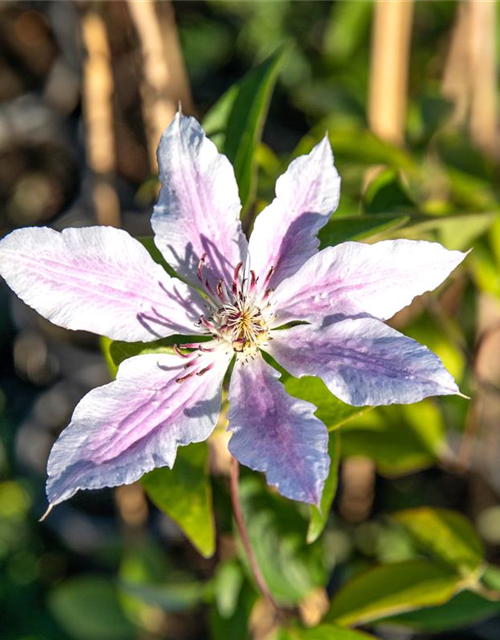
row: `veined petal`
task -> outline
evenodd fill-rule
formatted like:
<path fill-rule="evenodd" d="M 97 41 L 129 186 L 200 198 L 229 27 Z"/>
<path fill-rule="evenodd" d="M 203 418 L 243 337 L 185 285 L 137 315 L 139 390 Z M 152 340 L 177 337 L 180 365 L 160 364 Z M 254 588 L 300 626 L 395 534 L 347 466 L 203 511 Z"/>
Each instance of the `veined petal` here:
<path fill-rule="evenodd" d="M 423 241 L 401 240 L 388 240 L 371 245 L 354 242 L 349 242 L 325 249 L 311 258 L 296 274 L 282 283 L 273 296 L 277 309 L 276 324 L 282 324 L 289 320 L 307 320 L 311 322 L 322 322 L 325 317 L 338 315 L 353 316 L 359 313 L 365 313 L 380 319 L 388 319 L 412 301 L 414 297 L 437 287 L 460 264 L 467 254 L 457 251 L 449 251 L 439 244 Z"/>
<path fill-rule="evenodd" d="M 271 267 L 276 269 L 268 285 L 274 288 L 283 280 L 293 274 L 312 256 L 317 252 L 319 245 L 317 234 L 337 207 L 340 195 L 340 178 L 335 168 L 332 151 L 327 136 L 311 152 L 292 161 L 285 174 L 280 177 L 276 184 L 276 197 L 271 204 L 260 213 L 256 220 L 249 244 L 251 267 L 263 283 Z"/>
<path fill-rule="evenodd" d="M 199 334 L 195 324 L 203 310 L 201 297 L 181 281 L 170 277 L 161 266 L 154 262 L 145 248 L 125 231 L 109 227 L 88 227 L 58 232 L 48 228 L 26 228 L 13 231 L 0 242 L 0 272 L 14 292 L 31 307 L 55 324 L 69 329 L 90 331 L 116 340 L 135 341 L 150 341 L 177 333 Z"/>
<path fill-rule="evenodd" d="M 218 152 L 214 144 L 206 136 L 196 119 L 178 114 L 161 138 L 158 153 L 162 189 L 152 217 L 152 225 L 155 235 L 155 242 L 169 263 L 181 276 L 194 283 L 198 283 L 197 270 L 200 259 L 206 254 L 204 265 L 204 277 L 208 275 L 212 288 L 220 278 L 230 284 L 234 269 L 239 262 L 246 260 L 247 242 L 242 232 L 239 217 L 241 205 L 233 169 L 227 158 Z"/>
<path fill-rule="evenodd" d="M 425 347 L 374 318 L 348 318 L 320 328 L 310 325 L 301 325 L 285 330 L 273 331 L 272 340 L 266 350 L 293 376 L 318 376 L 323 380 L 331 392 L 346 403 L 357 406 L 368 405 L 407 404 L 417 402 L 429 396 L 458 394 L 459 390 L 455 382 L 438 357 Z"/>
<path fill-rule="evenodd" d="M 229 445 L 230 452 L 241 463 L 255 470 L 265 472 L 269 484 L 276 486 L 280 493 L 290 499 L 315 504 L 319 502 L 330 463 L 328 453 L 328 435 L 325 425 L 313 415 L 316 407 L 310 403 L 294 398 L 288 394 L 278 379 L 280 375 L 259 356 L 248 364 L 237 360 L 231 379 L 229 393 L 230 408 L 228 413 L 229 425 L 228 429 L 233 432 Z"/>
<path fill-rule="evenodd" d="M 219 415 L 222 383 L 229 360 L 227 356 L 219 353 L 217 357 L 212 354 L 204 354 L 196 371 L 209 366 L 213 367 L 200 375 L 193 375 L 180 382 L 176 381 L 187 373 L 182 359 L 177 356 L 165 354 L 140 355 L 127 360 L 120 366 L 116 381 L 91 391 L 77 405 L 70 424 L 55 443 L 49 458 L 48 467 L 47 496 L 52 506 L 69 498 L 81 489 L 94 489 L 132 483 L 154 467 L 173 466 L 178 446 L 205 440 L 214 428 Z"/>

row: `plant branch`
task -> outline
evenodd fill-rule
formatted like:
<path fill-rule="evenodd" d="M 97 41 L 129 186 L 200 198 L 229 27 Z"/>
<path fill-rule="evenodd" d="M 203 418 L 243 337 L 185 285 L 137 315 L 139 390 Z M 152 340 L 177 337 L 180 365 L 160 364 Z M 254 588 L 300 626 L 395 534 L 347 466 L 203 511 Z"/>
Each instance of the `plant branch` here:
<path fill-rule="evenodd" d="M 239 462 L 233 457 L 231 460 L 231 476 L 230 480 L 231 498 L 236 524 L 246 553 L 249 565 L 258 588 L 265 599 L 271 606 L 279 617 L 286 620 L 284 613 L 277 604 L 272 596 L 261 572 L 254 554 L 243 517 L 239 495 Z"/>

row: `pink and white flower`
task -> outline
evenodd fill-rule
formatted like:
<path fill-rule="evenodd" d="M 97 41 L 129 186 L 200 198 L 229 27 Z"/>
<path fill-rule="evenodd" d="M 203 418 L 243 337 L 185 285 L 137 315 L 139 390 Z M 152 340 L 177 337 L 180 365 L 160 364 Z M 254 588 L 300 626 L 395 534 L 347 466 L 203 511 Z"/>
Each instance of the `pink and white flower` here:
<path fill-rule="evenodd" d="M 417 296 L 438 286 L 466 256 L 434 243 L 404 240 L 386 241 L 373 245 L 349 242 L 319 251 L 317 235 L 339 203 L 340 181 L 326 137 L 307 155 L 295 159 L 277 183 L 275 200 L 258 216 L 249 243 L 241 231 L 238 190 L 231 164 L 210 142 L 195 119 L 178 114 L 162 138 L 158 151 L 162 189 L 151 220 L 156 244 L 180 278 L 170 277 L 139 242 L 120 229 L 101 227 L 56 231 L 46 228 L 17 229 L 0 242 L 0 273 L 19 297 L 53 323 L 71 329 L 83 329 L 121 341 L 150 341 L 177 334 L 210 336 L 210 340 L 186 345 L 171 354 L 140 355 L 125 361 L 119 368 L 116 380 L 87 394 L 76 407 L 71 422 L 53 446 L 48 463 L 47 495 L 52 506 L 83 490 L 131 483 L 153 468 L 174 465 L 177 447 L 208 439 L 218 419 L 223 380 L 230 364 L 234 360 L 229 389 L 230 451 L 240 462 L 266 474 L 268 482 L 288 498 L 318 504 L 329 469 L 327 428 L 314 414 L 316 406 L 290 396 L 279 380 L 280 374 L 261 357 L 264 350 L 293 376 L 319 376 L 337 398 L 354 405 L 380 405 L 416 402 L 428 396 L 459 393 L 454 380 L 434 353 L 382 323 Z"/>

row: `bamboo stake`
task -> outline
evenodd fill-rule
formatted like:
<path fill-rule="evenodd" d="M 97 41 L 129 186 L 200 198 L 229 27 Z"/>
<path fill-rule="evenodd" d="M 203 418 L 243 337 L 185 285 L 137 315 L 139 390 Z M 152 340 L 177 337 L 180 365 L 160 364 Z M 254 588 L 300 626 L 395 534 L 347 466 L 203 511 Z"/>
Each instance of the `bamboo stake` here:
<path fill-rule="evenodd" d="M 84 14 L 82 20 L 82 36 L 86 51 L 84 66 L 83 91 L 83 108 L 86 131 L 86 142 L 88 163 L 93 173 L 93 182 L 92 195 L 98 224 L 120 227 L 120 211 L 118 197 L 114 186 L 115 160 L 115 143 L 113 121 L 113 98 L 114 86 L 109 45 L 104 21 L 99 13 L 93 9 L 88 9 Z"/>
<path fill-rule="evenodd" d="M 496 59 L 496 24 L 497 2 L 486 0 L 468 0 L 468 6 L 470 17 L 470 31 L 471 85 L 472 93 L 471 97 L 470 128 L 471 137 L 484 152 L 490 155 L 498 157 L 498 139 Z"/>
<path fill-rule="evenodd" d="M 162 3 L 162 20 L 159 19 L 154 0 L 128 1 L 129 11 L 139 39 L 143 63 L 143 76 L 141 87 L 143 115 L 145 123 L 150 165 L 153 172 L 157 171 L 156 151 L 162 132 L 173 118 L 180 102 L 182 102 L 184 111 L 191 110 L 191 100 L 188 81 L 185 71 L 171 3 L 167 0 Z"/>
<path fill-rule="evenodd" d="M 397 143 L 403 143 L 406 108 L 406 100 L 413 11 L 413 0 L 377 0 L 374 6 L 368 114 L 370 129 L 382 139 Z"/>
<path fill-rule="evenodd" d="M 454 103 L 454 123 L 467 122 L 471 138 L 484 152 L 494 157 L 499 157 L 498 144 L 497 89 L 496 66 L 496 39 L 497 5 L 496 0 L 465 0 L 459 6 L 443 78 L 442 93 Z"/>

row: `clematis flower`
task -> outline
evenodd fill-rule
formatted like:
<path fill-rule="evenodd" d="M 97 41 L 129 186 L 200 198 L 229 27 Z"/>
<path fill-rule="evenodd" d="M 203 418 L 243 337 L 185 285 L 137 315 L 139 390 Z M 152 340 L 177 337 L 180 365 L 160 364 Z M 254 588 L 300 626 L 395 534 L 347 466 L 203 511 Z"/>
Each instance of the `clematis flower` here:
<path fill-rule="evenodd" d="M 277 183 L 275 200 L 259 214 L 248 243 L 241 229 L 238 190 L 231 164 L 206 137 L 195 119 L 178 114 L 161 139 L 158 154 L 162 189 L 151 220 L 157 246 L 179 277 L 172 277 L 152 259 L 144 247 L 124 231 L 105 227 L 66 229 L 62 233 L 46 228 L 26 228 L 14 231 L 0 242 L 0 273 L 17 295 L 51 322 L 66 328 L 88 330 L 115 340 L 150 341 L 177 334 L 204 337 L 203 341 L 183 345 L 172 353 L 133 356 L 120 365 L 116 380 L 87 394 L 76 407 L 71 422 L 53 446 L 48 463 L 47 496 L 53 506 L 84 490 L 131 483 L 155 467 L 173 466 L 178 447 L 208 439 L 219 417 L 223 380 L 230 364 L 234 361 L 229 387 L 229 451 L 239 462 L 266 474 L 268 482 L 290 499 L 318 504 L 329 467 L 327 430 L 310 403 L 290 396 L 280 381 L 280 374 L 261 356 L 264 351 L 293 376 L 319 376 L 334 395 L 351 405 L 381 405 L 418 402 L 427 396 L 457 394 L 459 388 L 436 355 L 383 323 L 416 296 L 437 287 L 466 256 L 430 242 L 402 240 L 385 241 L 372 245 L 350 242 L 319 251 L 318 231 L 326 224 L 339 201 L 340 181 L 326 137 L 307 155 L 295 159 Z"/>

